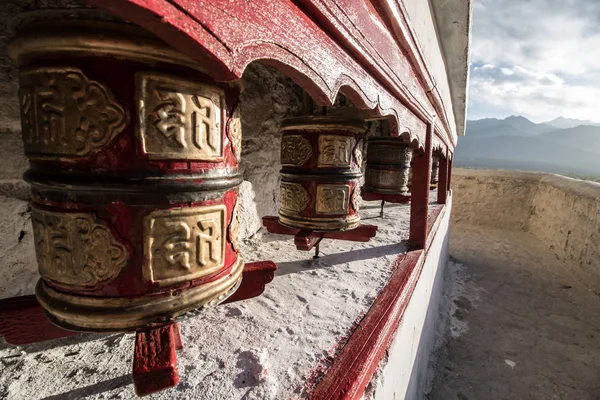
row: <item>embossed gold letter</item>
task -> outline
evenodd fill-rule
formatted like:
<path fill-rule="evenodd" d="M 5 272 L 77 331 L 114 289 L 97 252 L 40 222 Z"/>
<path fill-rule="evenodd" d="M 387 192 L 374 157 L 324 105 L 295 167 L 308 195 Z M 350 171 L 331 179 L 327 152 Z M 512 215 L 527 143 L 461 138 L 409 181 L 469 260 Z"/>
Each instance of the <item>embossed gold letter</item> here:
<path fill-rule="evenodd" d="M 143 152 L 153 159 L 186 159 L 211 161 L 220 159 L 223 155 L 222 142 L 221 102 L 224 95 L 221 89 L 187 80 L 156 73 L 137 73 L 136 79 L 139 119 L 139 129 L 138 134 L 142 142 Z"/>

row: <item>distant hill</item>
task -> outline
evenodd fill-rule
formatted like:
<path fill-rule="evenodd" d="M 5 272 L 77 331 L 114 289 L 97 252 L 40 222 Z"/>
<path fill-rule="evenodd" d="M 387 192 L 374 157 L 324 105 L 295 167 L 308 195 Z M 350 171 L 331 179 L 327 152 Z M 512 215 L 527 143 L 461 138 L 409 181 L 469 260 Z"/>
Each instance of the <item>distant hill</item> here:
<path fill-rule="evenodd" d="M 580 125 L 563 129 L 559 129 L 547 123 L 537 124 L 523 117 L 512 116 L 502 120 L 491 118 L 467 122 L 466 136 L 460 138 L 455 155 L 455 163 L 459 166 L 530 170 L 567 174 L 595 175 L 600 176 L 600 126 Z"/>
<path fill-rule="evenodd" d="M 545 122 L 544 124 L 553 126 L 557 128 L 564 129 L 573 128 L 582 125 L 596 126 L 600 126 L 600 123 L 592 122 L 594 121 L 565 118 L 561 116 L 551 121 Z"/>
<path fill-rule="evenodd" d="M 552 126 L 543 124 L 536 124 L 526 118 L 518 116 L 512 116 L 502 120 L 491 118 L 473 121 L 467 121 L 466 133 L 468 136 L 485 137 L 489 137 L 506 135 L 519 136 L 533 136 L 555 130 L 557 128 Z"/>

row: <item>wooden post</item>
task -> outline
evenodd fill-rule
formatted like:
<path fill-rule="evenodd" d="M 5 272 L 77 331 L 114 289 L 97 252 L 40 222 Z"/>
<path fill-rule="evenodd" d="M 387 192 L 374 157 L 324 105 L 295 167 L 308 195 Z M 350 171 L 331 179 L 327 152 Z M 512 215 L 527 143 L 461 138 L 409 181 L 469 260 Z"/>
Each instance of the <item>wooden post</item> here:
<path fill-rule="evenodd" d="M 447 189 L 448 191 L 451 190 L 452 173 L 453 157 L 453 153 L 448 150 L 448 158 L 449 162 L 448 167 L 448 180 Z"/>
<path fill-rule="evenodd" d="M 449 164 L 448 155 L 449 151 L 447 149 L 445 156 L 440 159 L 439 171 L 439 175 L 438 191 L 437 196 L 438 194 L 437 200 L 438 204 L 445 204 L 447 200 L 448 184 L 448 177 L 449 167 L 448 169 Z"/>
<path fill-rule="evenodd" d="M 424 249 L 427 239 L 428 213 L 432 160 L 432 146 L 433 124 L 430 123 L 427 128 L 425 148 L 424 153 L 417 153 L 413 160 L 413 175 L 411 193 L 411 209 L 409 242 L 412 249 Z"/>

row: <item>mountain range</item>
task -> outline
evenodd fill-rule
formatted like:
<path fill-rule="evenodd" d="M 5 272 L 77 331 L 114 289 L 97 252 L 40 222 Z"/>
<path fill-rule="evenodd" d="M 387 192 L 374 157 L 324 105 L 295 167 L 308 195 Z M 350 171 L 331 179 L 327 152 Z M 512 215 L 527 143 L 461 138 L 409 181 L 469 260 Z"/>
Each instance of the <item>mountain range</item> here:
<path fill-rule="evenodd" d="M 544 123 L 535 123 L 521 116 L 511 116 L 504 119 L 489 118 L 478 120 L 471 120 L 467 122 L 465 137 L 460 137 L 453 162 L 458 166 L 527 170 L 576 175 L 591 175 L 600 176 L 600 123 L 589 121 L 569 119 L 561 117 Z"/>

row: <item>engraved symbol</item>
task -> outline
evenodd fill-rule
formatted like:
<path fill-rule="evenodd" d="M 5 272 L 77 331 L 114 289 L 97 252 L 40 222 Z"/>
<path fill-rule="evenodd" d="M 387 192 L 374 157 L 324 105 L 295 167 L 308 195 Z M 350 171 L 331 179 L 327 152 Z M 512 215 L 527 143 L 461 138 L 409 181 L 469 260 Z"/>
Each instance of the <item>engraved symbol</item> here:
<path fill-rule="evenodd" d="M 145 260 L 144 275 L 147 279 L 162 285 L 170 285 L 208 275 L 220 269 L 224 264 L 225 206 L 207 206 L 170 210 L 160 210 L 150 213 L 145 219 L 144 241 L 145 245 Z"/>
<path fill-rule="evenodd" d="M 219 255 L 217 246 L 218 242 L 218 228 L 214 221 L 210 220 L 198 221 L 198 226 L 201 231 L 197 238 L 197 263 L 203 267 L 211 263 L 217 263 L 219 260 Z"/>
<path fill-rule="evenodd" d="M 319 185 L 317 188 L 317 195 L 316 212 L 323 214 L 347 214 L 349 206 L 349 195 L 350 187 L 347 185 Z"/>
<path fill-rule="evenodd" d="M 125 128 L 125 111 L 115 100 L 109 88 L 97 82 L 89 80 L 79 69 L 67 67 L 57 68 L 36 68 L 23 71 L 20 75 L 19 99 L 21 110 L 22 132 L 26 154 L 31 158 L 54 156 L 72 157 L 85 155 L 104 146 Z"/>
<path fill-rule="evenodd" d="M 286 135 L 282 137 L 281 150 L 281 165 L 295 165 L 300 166 L 307 162 L 312 154 L 312 148 L 308 140 L 299 135 Z"/>
<path fill-rule="evenodd" d="M 280 189 L 280 210 L 290 212 L 295 214 L 304 210 L 307 206 L 309 202 L 308 194 L 305 188 L 301 184 L 286 182 L 281 182 Z"/>
<path fill-rule="evenodd" d="M 97 220 L 90 214 L 78 213 L 62 213 L 33 209 L 32 220 L 35 242 L 36 255 L 41 277 L 66 285 L 81 286 L 89 286 L 114 279 L 125 265 L 128 258 L 128 252 L 125 246 L 118 241 L 104 222 Z"/>
<path fill-rule="evenodd" d="M 318 167 L 337 167 L 350 166 L 351 160 L 352 146 L 353 138 L 348 136 L 322 135 L 319 138 L 319 152 Z"/>
<path fill-rule="evenodd" d="M 178 159 L 217 160 L 222 156 L 221 107 L 222 91 L 217 88 L 161 74 L 138 73 L 136 77 L 137 81 L 137 95 L 139 103 L 139 114 L 140 121 L 139 134 L 142 140 L 143 150 L 150 158 L 161 159 Z"/>

